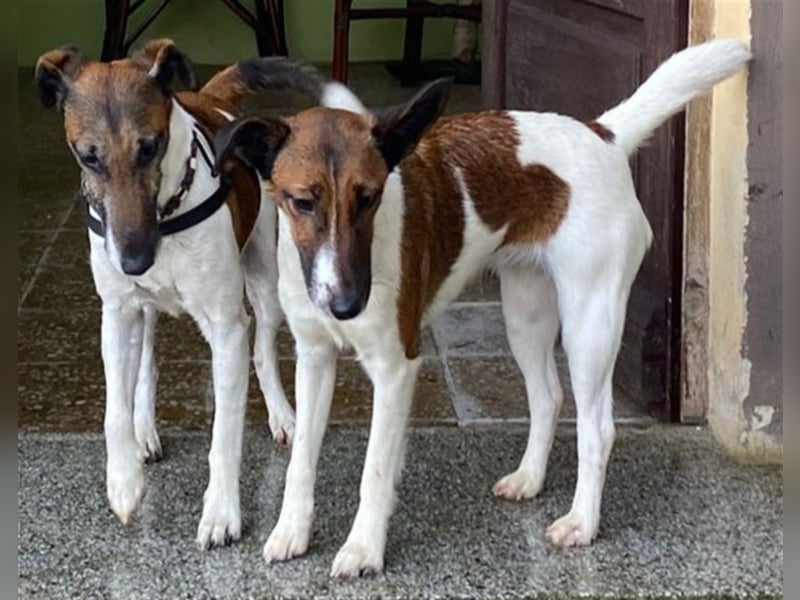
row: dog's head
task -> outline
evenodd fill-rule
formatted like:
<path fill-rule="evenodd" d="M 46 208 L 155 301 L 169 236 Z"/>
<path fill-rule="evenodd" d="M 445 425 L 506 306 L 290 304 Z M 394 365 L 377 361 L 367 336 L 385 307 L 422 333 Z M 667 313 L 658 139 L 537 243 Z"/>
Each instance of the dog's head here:
<path fill-rule="evenodd" d="M 104 63 L 83 60 L 76 48 L 66 47 L 50 51 L 38 59 L 35 75 L 41 99 L 45 107 L 57 106 L 62 111 L 67 142 L 83 172 L 83 186 L 104 222 L 106 249 L 113 264 L 125 274 L 141 275 L 153 265 L 160 240 L 157 218 L 157 198 L 161 181 L 161 164 L 168 143 L 171 106 L 170 100 L 173 81 L 179 78 L 186 86 L 195 87 L 189 60 L 176 49 L 172 41 L 163 39 L 151 42 L 133 58 Z"/>
<path fill-rule="evenodd" d="M 322 96 L 334 99 L 325 107 L 313 108 L 287 119 L 255 118 L 240 119 L 221 131 L 217 139 L 217 155 L 221 165 L 231 158 L 238 158 L 271 183 L 275 200 L 290 222 L 294 241 L 298 249 L 309 297 L 316 306 L 340 320 L 350 319 L 361 313 L 367 305 L 371 284 L 371 256 L 374 219 L 380 207 L 386 179 L 395 166 L 412 151 L 424 133 L 443 111 L 450 89 L 450 80 L 440 80 L 426 86 L 405 105 L 377 113 L 353 112 L 361 103 L 341 86 L 328 89 Z M 348 109 L 329 108 L 337 104 Z"/>

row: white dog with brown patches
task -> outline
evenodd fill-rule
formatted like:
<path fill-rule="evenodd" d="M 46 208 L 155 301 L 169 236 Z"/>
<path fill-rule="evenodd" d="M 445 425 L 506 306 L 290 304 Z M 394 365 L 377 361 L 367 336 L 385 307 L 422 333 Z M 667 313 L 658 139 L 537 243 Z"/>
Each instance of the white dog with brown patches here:
<path fill-rule="evenodd" d="M 315 474 L 333 393 L 337 351 L 352 346 L 375 387 L 372 423 L 360 491 L 360 503 L 351 532 L 333 563 L 332 576 L 349 576 L 382 571 L 388 523 L 401 468 L 406 424 L 418 370 L 421 328 L 444 310 L 478 271 L 492 267 L 500 276 L 503 309 L 511 348 L 525 378 L 531 418 L 527 448 L 516 471 L 500 479 L 494 487 L 496 496 L 515 501 L 534 497 L 541 490 L 562 397 L 554 357 L 554 344 L 560 327 L 578 413 L 578 478 L 571 510 L 548 528 L 545 536 L 559 547 L 588 545 L 597 534 L 606 467 L 614 439 L 612 375 L 622 333 L 629 290 L 653 235 L 635 194 L 628 158 L 653 130 L 692 99 L 743 68 L 751 55 L 744 44 L 736 40 L 720 40 L 687 49 L 669 58 L 629 99 L 587 124 L 553 113 L 495 111 L 437 119 L 447 99 L 448 82 L 434 82 L 401 108 L 371 115 L 346 88 L 313 80 L 307 85 L 325 105 L 284 120 L 261 118 L 238 120 L 217 139 L 220 160 L 228 167 L 240 159 L 257 170 L 279 206 L 279 296 L 297 343 L 296 437 L 288 470 L 282 511 L 262 553 L 267 562 L 289 559 L 307 551 L 312 528 Z M 254 60 L 244 71 L 257 80 L 261 64 Z"/>
<path fill-rule="evenodd" d="M 257 90 L 243 84 L 237 66 L 218 73 L 198 92 L 172 92 L 173 79 L 179 78 L 192 87 L 190 64 L 170 40 L 154 40 L 133 58 L 104 63 L 84 60 L 73 47 L 60 48 L 44 54 L 37 63 L 36 78 L 44 105 L 58 105 L 62 112 L 68 144 L 82 170 L 82 190 L 87 212 L 92 273 L 102 304 L 102 356 L 105 370 L 106 404 L 107 493 L 112 510 L 124 524 L 134 515 L 145 494 L 144 460 L 159 460 L 162 451 L 155 420 L 156 372 L 154 345 L 157 311 L 192 315 L 211 347 L 215 405 L 208 485 L 196 540 L 203 547 L 223 545 L 241 537 L 239 474 L 249 370 L 248 321 L 244 306 L 245 288 L 256 318 L 254 365 L 268 406 L 270 428 L 278 442 L 290 443 L 295 416 L 285 397 L 278 372 L 274 338 L 283 318 L 277 299 L 276 210 L 272 201 L 261 202 L 257 177 L 241 167 L 221 178 L 215 170 L 210 139 L 218 128 L 232 119 L 245 95 Z M 279 78 L 286 74 L 274 60 L 270 75 Z"/>

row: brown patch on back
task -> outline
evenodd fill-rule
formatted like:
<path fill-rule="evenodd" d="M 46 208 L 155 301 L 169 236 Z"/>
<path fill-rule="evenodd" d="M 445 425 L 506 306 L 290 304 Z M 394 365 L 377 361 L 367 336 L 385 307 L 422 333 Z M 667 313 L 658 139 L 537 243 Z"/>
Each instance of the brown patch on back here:
<path fill-rule="evenodd" d="M 609 129 L 600 123 L 594 120 L 586 122 L 585 121 L 585 125 L 601 138 L 604 142 L 612 143 L 615 138 L 615 134 Z"/>
<path fill-rule="evenodd" d="M 567 211 L 569 196 L 569 186 L 543 165 L 520 166 L 517 157 L 519 136 L 513 119 L 504 112 L 493 111 L 441 118 L 423 138 L 414 152 L 401 163 L 406 206 L 403 228 L 402 278 L 398 307 L 398 325 L 408 359 L 418 356 L 422 317 L 460 255 L 463 241 L 464 219 L 461 190 L 455 170 L 461 170 L 467 190 L 482 221 L 494 231 L 508 227 L 503 244 L 537 244 L 545 242 L 556 232 Z"/>

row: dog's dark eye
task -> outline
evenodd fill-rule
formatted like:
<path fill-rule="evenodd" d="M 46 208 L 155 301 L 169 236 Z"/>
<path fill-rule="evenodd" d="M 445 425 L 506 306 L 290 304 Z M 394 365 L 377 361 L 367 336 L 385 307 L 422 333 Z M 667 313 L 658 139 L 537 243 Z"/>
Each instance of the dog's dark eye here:
<path fill-rule="evenodd" d="M 306 214 L 314 214 L 315 205 L 314 201 L 309 199 L 289 197 L 289 200 L 295 211 Z"/>
<path fill-rule="evenodd" d="M 99 157 L 97 155 L 96 146 L 91 146 L 88 152 L 79 155 L 79 157 L 84 166 L 93 171 L 98 172 L 102 172 L 102 164 Z"/>
<path fill-rule="evenodd" d="M 137 157 L 137 162 L 138 166 L 142 167 L 146 166 L 152 162 L 158 154 L 159 144 L 158 138 L 148 139 L 142 138 L 139 142 L 139 149 Z"/>
<path fill-rule="evenodd" d="M 366 193 L 359 193 L 357 200 L 358 211 L 361 212 L 369 209 L 373 207 L 377 202 L 380 196 L 380 192 L 368 194 Z"/>

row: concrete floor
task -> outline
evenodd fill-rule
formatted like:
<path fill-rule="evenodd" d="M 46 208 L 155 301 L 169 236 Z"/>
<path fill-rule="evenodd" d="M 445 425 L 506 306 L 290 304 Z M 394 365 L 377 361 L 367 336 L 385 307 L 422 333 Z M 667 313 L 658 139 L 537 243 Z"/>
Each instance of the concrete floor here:
<path fill-rule="evenodd" d="M 29 71 L 20 72 L 18 339 L 19 405 L 19 597 L 372 597 L 418 596 L 464 598 L 602 596 L 776 597 L 781 594 L 782 550 L 782 476 L 779 468 L 739 467 L 719 454 L 705 431 L 657 426 L 639 403 L 618 390 L 614 412 L 622 438 L 614 450 L 601 539 L 589 550 L 562 553 L 543 544 L 544 525 L 568 508 L 575 476 L 574 407 L 568 394 L 562 413 L 562 431 L 551 461 L 551 479 L 540 500 L 515 507 L 497 502 L 488 494 L 492 481 L 512 469 L 522 450 L 527 409 L 522 382 L 508 349 L 498 302 L 497 282 L 488 276 L 474 283 L 425 337 L 425 360 L 412 414 L 411 452 L 387 554 L 387 575 L 376 582 L 332 584 L 326 571 L 353 515 L 370 409 L 370 385 L 356 363 L 346 356 L 340 361 L 332 418 L 336 426 L 327 438 L 319 492 L 319 519 L 309 558 L 268 569 L 260 562 L 260 547 L 275 519 L 287 455 L 267 442 L 265 411 L 255 379 L 251 377 L 243 490 L 246 536 L 237 547 L 202 555 L 191 544 L 201 501 L 208 430 L 213 412 L 209 350 L 190 320 L 163 318 L 159 325 L 159 424 L 168 457 L 149 469 L 150 489 L 140 520 L 125 530 L 112 517 L 104 497 L 102 432 L 104 387 L 99 345 L 100 306 L 90 277 L 84 216 L 75 198 L 79 172 L 65 145 L 59 114 L 39 107 Z M 398 103 L 415 91 L 398 88 L 378 65 L 357 65 L 351 83 L 369 106 Z M 292 94 L 275 94 L 252 104 L 251 108 L 290 113 L 308 102 Z M 451 96 L 450 113 L 479 108 L 479 88 L 460 86 Z M 284 382 L 292 397 L 292 336 L 285 330 L 278 341 Z"/>

